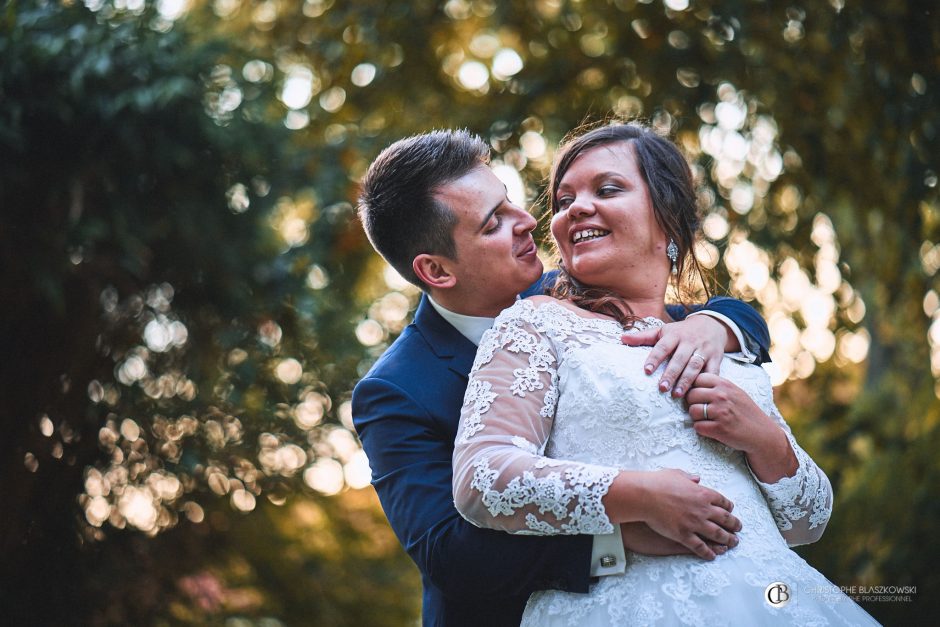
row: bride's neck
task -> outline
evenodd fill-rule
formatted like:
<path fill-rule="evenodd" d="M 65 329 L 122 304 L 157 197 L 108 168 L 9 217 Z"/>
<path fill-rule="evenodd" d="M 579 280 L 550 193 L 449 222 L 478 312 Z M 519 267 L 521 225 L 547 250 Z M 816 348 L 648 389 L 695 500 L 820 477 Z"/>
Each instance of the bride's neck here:
<path fill-rule="evenodd" d="M 656 318 L 665 322 L 669 322 L 670 320 L 664 304 L 664 299 L 661 295 L 660 297 L 640 298 L 624 298 L 624 302 L 629 306 L 632 311 L 632 315 L 641 318 L 651 317 Z"/>
<path fill-rule="evenodd" d="M 645 280 L 638 282 L 636 277 L 624 277 L 624 283 L 619 285 L 611 285 L 608 289 L 619 296 L 629 307 L 633 316 L 640 318 L 653 317 L 666 322 L 670 321 L 665 307 L 666 279 L 661 281 L 658 277 L 654 278 L 645 277 Z"/>

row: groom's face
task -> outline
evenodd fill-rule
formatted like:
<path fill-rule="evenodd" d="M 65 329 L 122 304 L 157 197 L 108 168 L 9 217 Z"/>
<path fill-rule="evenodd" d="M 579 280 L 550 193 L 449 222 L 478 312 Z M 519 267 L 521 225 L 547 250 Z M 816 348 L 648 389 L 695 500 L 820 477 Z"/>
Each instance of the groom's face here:
<path fill-rule="evenodd" d="M 495 315 L 513 303 L 517 294 L 524 290 L 540 277 L 543 269 L 532 234 L 537 222 L 527 211 L 508 200 L 505 186 L 488 167 L 480 166 L 461 178 L 440 188 L 435 196 L 450 208 L 458 219 L 453 233 L 458 259 L 451 261 L 451 271 L 457 278 L 457 288 L 466 307 L 462 313 L 473 315 Z"/>

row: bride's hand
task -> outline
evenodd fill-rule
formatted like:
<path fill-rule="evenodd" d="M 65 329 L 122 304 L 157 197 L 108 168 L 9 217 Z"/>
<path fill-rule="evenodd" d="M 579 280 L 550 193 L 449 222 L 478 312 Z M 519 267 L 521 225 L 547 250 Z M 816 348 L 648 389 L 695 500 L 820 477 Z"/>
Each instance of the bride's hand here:
<path fill-rule="evenodd" d="M 734 449 L 744 452 L 754 474 L 764 483 L 773 483 L 786 476 L 791 476 L 797 471 L 798 463 L 785 433 L 773 419 L 760 409 L 749 395 L 736 385 L 716 374 L 702 373 L 696 379 L 685 400 L 696 431 L 699 435 L 716 440 Z"/>
<path fill-rule="evenodd" d="M 622 342 L 630 346 L 645 346 L 654 345 L 644 365 L 645 372 L 650 375 L 662 362 L 669 361 L 659 383 L 660 392 L 672 391 L 673 397 L 681 397 L 689 390 L 693 382 L 701 372 L 717 373 L 724 353 L 730 341 L 737 342 L 734 336 L 723 323 L 709 316 L 702 315 L 690 317 L 683 321 L 623 335 Z"/>

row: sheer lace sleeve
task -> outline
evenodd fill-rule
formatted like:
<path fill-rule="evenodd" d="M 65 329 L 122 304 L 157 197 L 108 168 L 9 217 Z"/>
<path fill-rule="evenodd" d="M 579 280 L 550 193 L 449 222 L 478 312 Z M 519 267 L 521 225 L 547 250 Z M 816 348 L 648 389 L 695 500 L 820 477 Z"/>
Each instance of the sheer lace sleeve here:
<path fill-rule="evenodd" d="M 784 420 L 776 406 L 771 402 L 770 414 L 785 432 L 798 462 L 798 469 L 793 476 L 783 478 L 772 484 L 763 483 L 755 477 L 770 507 L 778 528 L 789 546 L 794 546 L 816 542 L 822 535 L 832 513 L 833 493 L 829 479 L 823 471 L 797 443 L 789 427 Z"/>
<path fill-rule="evenodd" d="M 558 350 L 551 338 L 551 321 L 542 308 L 529 301 L 520 301 L 500 315 L 492 328 L 483 336 L 470 377 L 460 421 L 454 455 L 454 497 L 458 511 L 473 524 L 520 534 L 605 534 L 614 531 L 601 502 L 618 471 L 614 468 L 548 459 L 544 452 L 552 427 L 558 395 Z"/>

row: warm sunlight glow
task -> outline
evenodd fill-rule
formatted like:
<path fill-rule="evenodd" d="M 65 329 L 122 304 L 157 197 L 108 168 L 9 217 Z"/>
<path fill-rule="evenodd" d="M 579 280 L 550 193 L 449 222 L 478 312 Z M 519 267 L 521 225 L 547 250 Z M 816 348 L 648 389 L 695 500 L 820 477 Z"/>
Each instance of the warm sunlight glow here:
<path fill-rule="evenodd" d="M 492 169 L 495 175 L 506 185 L 508 198 L 513 203 L 521 207 L 526 207 L 526 197 L 524 184 L 517 170 L 513 167 L 509 165 L 501 163 L 496 163 Z"/>

